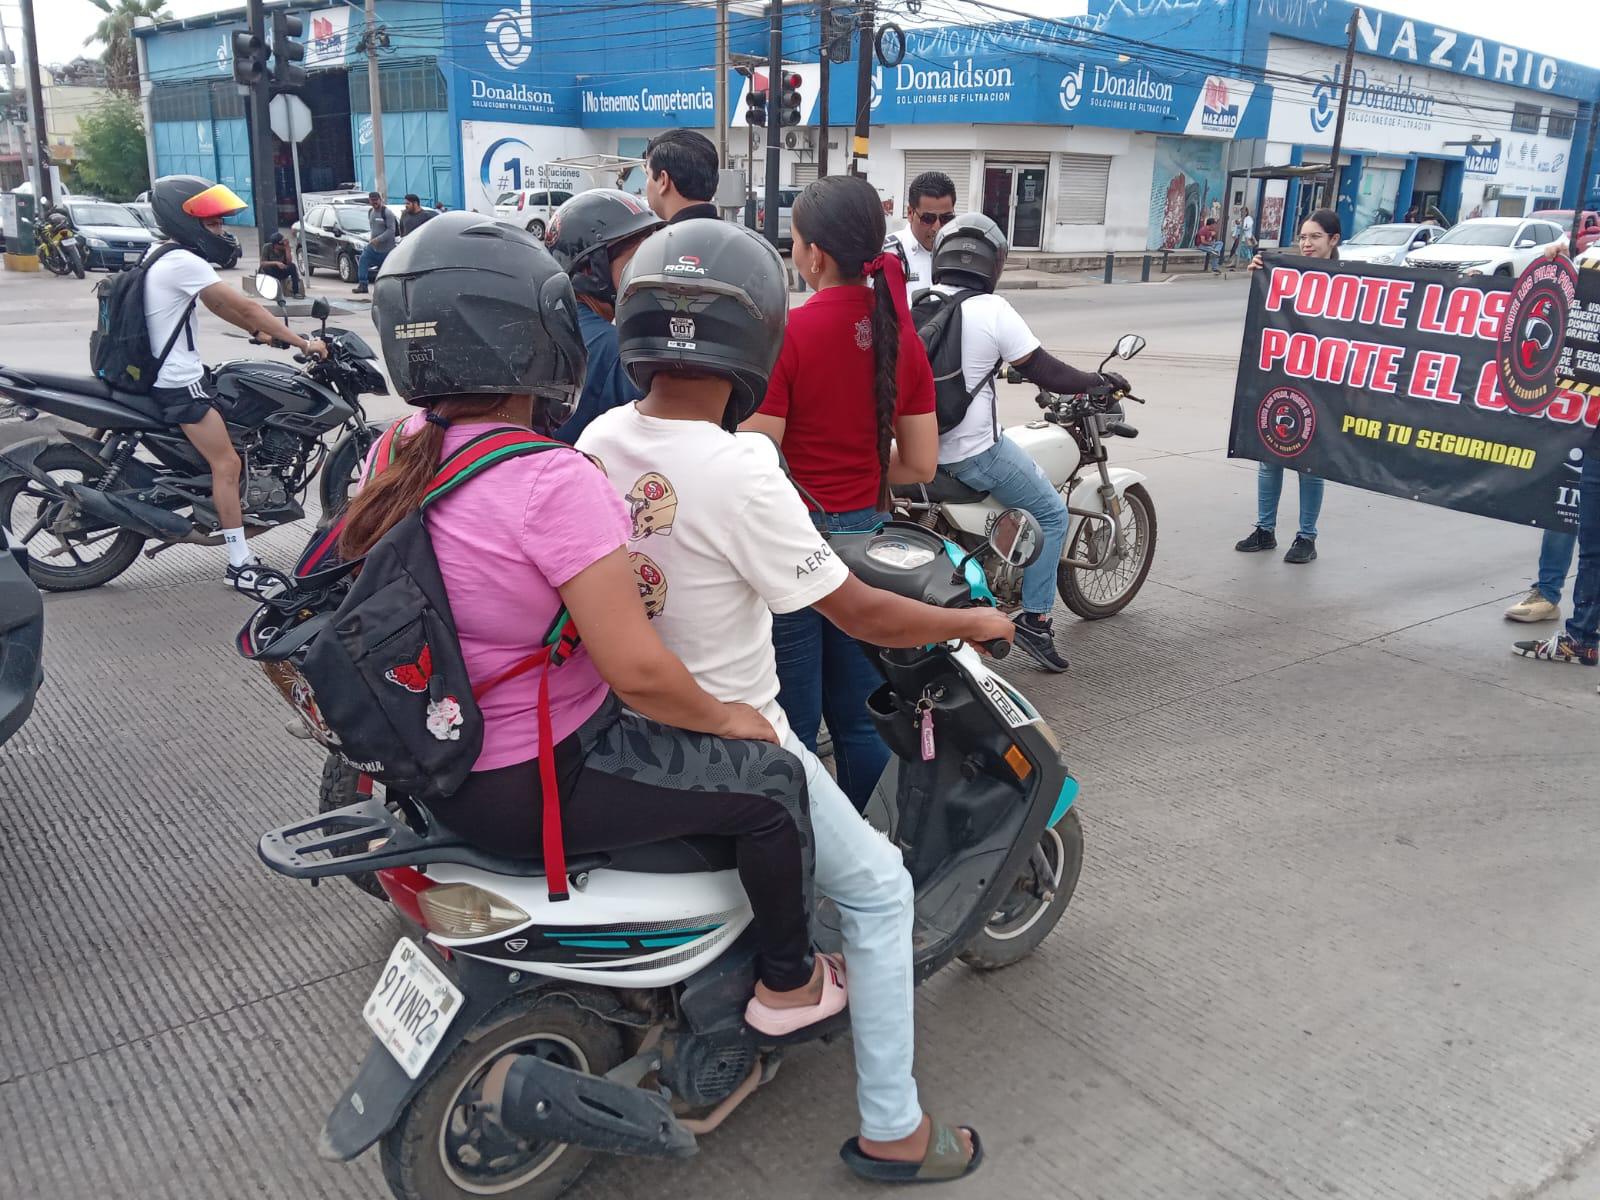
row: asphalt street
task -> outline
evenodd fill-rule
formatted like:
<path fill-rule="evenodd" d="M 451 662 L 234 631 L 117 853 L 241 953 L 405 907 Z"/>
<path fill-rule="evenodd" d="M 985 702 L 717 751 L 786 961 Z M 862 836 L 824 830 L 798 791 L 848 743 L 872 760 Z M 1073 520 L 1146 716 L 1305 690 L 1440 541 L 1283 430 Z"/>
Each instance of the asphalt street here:
<path fill-rule="evenodd" d="M 1142 595 L 1119 617 L 1090 625 L 1059 611 L 1071 673 L 1045 677 L 1013 657 L 1005 668 L 1059 732 L 1081 786 L 1087 861 L 1069 914 L 1033 958 L 995 975 L 952 966 L 920 992 L 918 1074 L 928 1109 L 981 1129 L 989 1160 L 979 1178 L 946 1194 L 1116 1200 L 1589 1200 L 1600 1195 L 1600 955 L 1598 673 L 1513 659 L 1503 608 L 1529 586 L 1538 532 L 1330 485 L 1315 564 L 1233 552 L 1255 516 L 1255 467 L 1224 454 L 1245 294 L 1242 279 L 1196 278 L 1018 293 L 1012 298 L 1052 351 L 1088 367 L 1127 330 L 1150 340 L 1126 372 L 1149 404 L 1130 413 L 1142 436 L 1113 444 L 1114 460 L 1146 472 L 1160 523 L 1155 565 Z M 387 1195 L 373 1155 L 343 1167 L 315 1159 L 319 1124 L 367 1048 L 359 1009 L 401 926 L 384 908 L 342 884 L 311 890 L 270 875 L 254 857 L 258 833 L 314 808 L 320 755 L 283 732 L 288 709 L 229 645 L 249 606 L 220 586 L 220 552 L 184 547 L 140 564 L 100 591 L 47 597 L 47 681 L 31 723 L 0 752 L 0 1197 L 95 1200 L 108 1197 L 348 1200 Z M 788 1198 L 877 1194 L 847 1174 L 834 1152 L 854 1130 L 849 1046 L 793 1052 L 779 1075 L 682 1164 L 604 1163 L 572 1194 L 583 1200 L 671 1195 Z M 0 361 L 63 371 L 86 368 L 89 284 L 0 273 Z M 263 538 L 261 552 L 287 565 L 304 539 L 301 527 Z M 1031 391 L 1006 387 L 1004 418 L 1026 419 Z M 207 320 L 207 356 L 240 354 Z M 1279 527 L 1293 529 L 1292 485 Z"/>

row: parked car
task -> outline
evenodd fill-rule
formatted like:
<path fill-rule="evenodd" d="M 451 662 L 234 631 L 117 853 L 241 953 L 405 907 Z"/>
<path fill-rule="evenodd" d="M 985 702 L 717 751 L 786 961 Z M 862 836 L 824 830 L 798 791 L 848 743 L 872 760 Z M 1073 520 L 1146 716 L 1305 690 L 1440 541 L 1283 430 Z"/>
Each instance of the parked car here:
<path fill-rule="evenodd" d="M 782 250 L 792 250 L 792 238 L 791 223 L 792 207 L 802 189 L 792 189 L 784 188 L 779 190 L 779 207 L 777 227 L 778 247 Z M 761 231 L 765 226 L 765 208 L 764 193 L 757 191 L 756 230 Z"/>
<path fill-rule="evenodd" d="M 339 202 L 319 205 L 309 211 L 303 220 L 291 226 L 291 238 L 300 269 L 308 278 L 319 268 L 334 270 L 343 282 L 355 283 L 359 256 L 370 240 L 367 204 L 363 196 L 360 204 Z M 391 204 L 390 209 L 399 221 L 400 210 Z"/>
<path fill-rule="evenodd" d="M 1600 212 L 1585 209 L 1580 220 L 1577 245 L 1572 248 L 1574 253 L 1582 252 L 1600 240 Z M 1547 219 L 1555 223 L 1570 237 L 1573 224 L 1574 210 L 1542 210 L 1535 215 L 1540 218 Z"/>
<path fill-rule="evenodd" d="M 1403 263 L 1410 252 L 1430 244 L 1445 231 L 1433 222 L 1419 223 L 1388 223 L 1371 225 L 1338 247 L 1340 259 L 1384 264 Z"/>
<path fill-rule="evenodd" d="M 1551 244 L 1562 242 L 1563 234 L 1555 223 L 1539 215 L 1524 218 L 1500 217 L 1468 219 L 1457 224 L 1426 246 L 1409 254 L 1405 260 L 1407 266 L 1433 270 L 1457 271 L 1466 274 L 1518 275 L 1538 258 Z"/>
<path fill-rule="evenodd" d="M 573 192 L 567 190 L 547 189 L 521 189 L 502 193 L 497 199 L 494 208 L 495 219 L 520 226 L 537 238 L 543 238 L 553 212 L 565 201 L 572 198 Z"/>
<path fill-rule="evenodd" d="M 110 202 L 70 197 L 61 202 L 60 207 L 66 212 L 71 226 L 81 238 L 85 249 L 85 266 L 89 269 L 120 271 L 137 264 L 158 237 L 150 232 L 135 215 L 122 205 Z"/>
<path fill-rule="evenodd" d="M 27 720 L 32 710 L 36 693 L 42 681 L 42 654 L 44 619 L 41 594 L 26 572 L 27 551 L 4 527 L 0 525 L 0 745 L 8 740 Z"/>

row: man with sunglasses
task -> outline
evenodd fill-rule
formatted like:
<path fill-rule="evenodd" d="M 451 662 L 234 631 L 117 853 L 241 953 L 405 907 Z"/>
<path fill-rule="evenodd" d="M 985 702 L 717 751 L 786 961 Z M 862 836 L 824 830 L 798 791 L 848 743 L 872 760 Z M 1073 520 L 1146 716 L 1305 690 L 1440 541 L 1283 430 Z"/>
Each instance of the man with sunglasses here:
<path fill-rule="evenodd" d="M 932 286 L 932 253 L 940 230 L 956 218 L 956 188 L 950 177 L 942 172 L 930 171 L 915 176 L 909 187 L 906 213 L 908 226 L 889 236 L 885 249 L 896 251 L 904 262 L 909 297 Z"/>

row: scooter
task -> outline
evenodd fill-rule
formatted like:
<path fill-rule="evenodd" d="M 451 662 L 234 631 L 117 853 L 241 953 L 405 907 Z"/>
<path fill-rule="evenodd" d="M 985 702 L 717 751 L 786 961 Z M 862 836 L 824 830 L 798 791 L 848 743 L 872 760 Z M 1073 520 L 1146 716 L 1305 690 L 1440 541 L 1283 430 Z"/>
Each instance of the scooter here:
<path fill-rule="evenodd" d="M 462 1200 L 491 1194 L 511 1200 L 550 1200 L 568 1190 L 596 1155 L 684 1157 L 778 1069 L 782 1052 L 744 1024 L 743 1010 L 756 982 L 752 913 L 734 868 L 732 840 L 703 837 L 567 858 L 570 901 L 550 903 L 541 862 L 494 858 L 450 833 L 420 804 L 390 797 L 400 812 L 371 800 L 272 830 L 259 841 L 262 861 L 283 875 L 310 880 L 374 870 L 394 905 L 421 933 L 399 938 L 362 1013 L 375 1038 L 361 1069 L 326 1121 L 318 1150 L 324 1158 L 345 1162 L 378 1143 L 386 1181 L 399 1200 Z M 1078 789 L 1050 729 L 1021 693 L 965 645 L 940 644 L 874 653 L 886 681 L 868 702 L 875 724 L 894 754 L 867 813 L 902 849 L 916 892 L 915 975 L 919 983 L 957 958 L 978 969 L 1001 968 L 1030 954 L 1054 928 L 1072 898 L 1083 859 L 1083 835 L 1074 804 Z M 1041 552 L 1041 531 L 1025 511 L 1003 513 L 980 552 L 968 553 L 918 525 L 893 521 L 870 533 L 831 535 L 835 553 L 869 584 L 949 607 L 992 603 L 979 557 L 996 557 L 1019 569 Z M 836 910 L 824 902 L 814 910 L 813 937 L 825 951 L 840 947 Z M 847 1027 L 845 1014 L 807 1032 L 810 1039 L 828 1038 Z"/>
<path fill-rule="evenodd" d="M 1084 619 L 1102 619 L 1121 611 L 1140 591 L 1152 566 L 1157 530 L 1154 506 L 1140 471 L 1108 466 L 1107 437 L 1137 438 L 1138 430 L 1127 423 L 1120 400 L 1144 401 L 1131 393 L 1075 396 L 1056 395 L 1040 389 L 1036 398 L 1042 418 L 1004 431 L 1003 435 L 1023 449 L 1067 503 L 1070 524 L 1057 574 L 1058 594 L 1070 610 Z M 997 499 L 970 487 L 942 468 L 929 483 L 894 487 L 895 513 L 920 523 L 969 550 L 981 544 L 1004 507 Z M 1021 606 L 1021 572 L 1000 562 L 989 571 L 989 583 L 1001 607 L 1009 612 Z M 1143 337 L 1127 333 L 1099 365 L 1102 370 L 1112 357 L 1131 359 L 1146 346 Z M 1098 474 L 1097 487 L 1079 489 L 1086 467 Z M 1005 378 L 1015 385 L 1026 381 L 1011 368 Z"/>

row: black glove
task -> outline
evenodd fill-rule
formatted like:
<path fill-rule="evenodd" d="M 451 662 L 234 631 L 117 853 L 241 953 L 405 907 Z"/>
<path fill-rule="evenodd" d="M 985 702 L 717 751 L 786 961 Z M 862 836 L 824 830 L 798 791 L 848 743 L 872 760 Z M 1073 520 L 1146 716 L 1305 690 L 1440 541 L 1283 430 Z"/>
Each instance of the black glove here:
<path fill-rule="evenodd" d="M 1126 378 L 1115 372 L 1100 372 L 1100 379 L 1109 391 L 1113 393 L 1123 393 L 1131 391 L 1131 385 Z"/>

